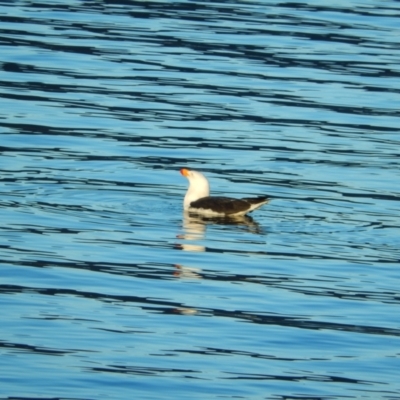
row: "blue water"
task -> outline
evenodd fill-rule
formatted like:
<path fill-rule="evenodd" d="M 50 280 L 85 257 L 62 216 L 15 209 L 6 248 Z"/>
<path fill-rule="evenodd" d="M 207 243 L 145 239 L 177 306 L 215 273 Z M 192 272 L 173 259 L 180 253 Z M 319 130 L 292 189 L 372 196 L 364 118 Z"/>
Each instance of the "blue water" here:
<path fill-rule="evenodd" d="M 6 399 L 187 399 L 400 399 L 400 95 L 400 3 L 395 1 L 284 2 L 108 1 L 0 1 L 0 305 L 2 312 L 0 335 L 0 397 Z M 210 179 L 212 194 L 239 197 L 269 195 L 272 200 L 249 217 L 235 222 L 184 216 L 181 206 L 188 182 L 178 172 L 183 167 L 200 170 Z"/>

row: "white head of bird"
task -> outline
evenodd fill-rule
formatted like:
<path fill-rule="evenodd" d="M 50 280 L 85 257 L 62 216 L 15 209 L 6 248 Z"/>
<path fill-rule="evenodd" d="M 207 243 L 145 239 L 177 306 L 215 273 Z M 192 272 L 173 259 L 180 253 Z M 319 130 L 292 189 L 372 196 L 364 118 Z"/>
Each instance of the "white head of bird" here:
<path fill-rule="evenodd" d="M 189 187 L 184 199 L 183 206 L 186 211 L 189 207 L 191 202 L 193 202 L 201 198 L 209 196 L 210 192 L 209 182 L 203 174 L 197 171 L 189 170 L 184 168 L 180 170 L 182 175 L 186 177 L 189 181 Z"/>

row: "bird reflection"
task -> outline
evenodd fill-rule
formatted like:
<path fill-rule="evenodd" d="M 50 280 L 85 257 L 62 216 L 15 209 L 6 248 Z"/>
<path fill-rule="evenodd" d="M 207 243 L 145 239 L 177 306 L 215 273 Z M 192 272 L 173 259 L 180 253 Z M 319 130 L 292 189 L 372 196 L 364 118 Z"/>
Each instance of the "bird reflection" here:
<path fill-rule="evenodd" d="M 255 233 L 261 233 L 261 228 L 259 224 L 251 217 L 247 215 L 241 216 L 208 216 L 194 213 L 184 212 L 183 225 L 185 232 L 185 239 L 191 240 L 199 237 L 203 237 L 206 227 L 206 225 L 210 225 L 214 224 L 219 225 L 233 225 L 237 226 L 244 227 L 249 231 Z"/>
<path fill-rule="evenodd" d="M 198 313 L 198 310 L 191 308 L 176 308 L 171 310 L 173 314 L 189 315 L 193 315 Z"/>
<path fill-rule="evenodd" d="M 183 239 L 187 241 L 198 241 L 204 239 L 207 225 L 224 225 L 237 226 L 243 228 L 248 231 L 254 233 L 262 233 L 262 230 L 259 224 L 251 217 L 246 215 L 245 216 L 225 217 L 208 216 L 192 213 L 185 211 L 183 215 L 183 227 L 184 233 L 176 236 L 180 239 Z M 197 244 L 185 243 L 176 245 L 176 247 L 184 251 L 201 252 L 207 251 L 206 250 L 205 246 Z"/>
<path fill-rule="evenodd" d="M 206 229 L 205 224 L 201 217 L 193 214 L 189 214 L 188 212 L 184 212 L 183 217 L 183 224 L 184 234 L 177 237 L 188 240 L 198 240 L 203 238 Z"/>
<path fill-rule="evenodd" d="M 177 277 L 184 279 L 202 279 L 201 273 L 201 269 L 197 268 L 189 267 L 183 265 L 177 264 L 175 265 L 176 271 L 174 272 L 174 276 Z"/>

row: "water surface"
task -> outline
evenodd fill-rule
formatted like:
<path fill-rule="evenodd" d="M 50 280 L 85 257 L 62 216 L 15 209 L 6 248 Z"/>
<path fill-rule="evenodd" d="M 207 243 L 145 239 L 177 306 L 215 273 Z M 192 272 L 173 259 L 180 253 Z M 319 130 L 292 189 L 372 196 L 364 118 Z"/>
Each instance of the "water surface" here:
<path fill-rule="evenodd" d="M 343 2 L 195 2 L 134 1 L 0 2 L 0 127 L 0 203 L 1 345 L 2 398 L 27 399 L 67 398 L 72 399 L 170 398 L 321 399 L 399 399 L 400 288 L 400 150 L 400 57 L 399 2 L 370 0 Z M 181 203 L 188 183 L 178 172 L 181 167 L 197 169 L 208 175 L 213 194 L 234 196 L 269 195 L 272 202 L 239 222 L 184 216 Z"/>

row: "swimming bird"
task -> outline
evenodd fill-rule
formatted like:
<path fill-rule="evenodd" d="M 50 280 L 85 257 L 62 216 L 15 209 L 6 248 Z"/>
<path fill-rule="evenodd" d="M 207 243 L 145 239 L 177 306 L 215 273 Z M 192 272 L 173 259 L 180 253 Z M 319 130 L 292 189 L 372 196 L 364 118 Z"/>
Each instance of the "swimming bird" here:
<path fill-rule="evenodd" d="M 242 216 L 255 210 L 256 209 L 269 202 L 269 198 L 265 196 L 237 199 L 228 197 L 210 196 L 210 187 L 207 178 L 200 172 L 183 168 L 179 172 L 189 180 L 189 187 L 184 198 L 183 207 L 185 211 L 192 212 L 198 214 L 203 214 L 217 216 L 229 217 Z"/>

